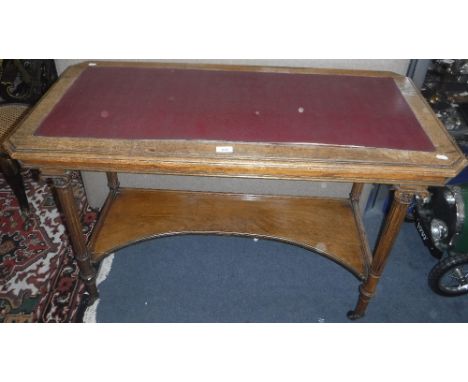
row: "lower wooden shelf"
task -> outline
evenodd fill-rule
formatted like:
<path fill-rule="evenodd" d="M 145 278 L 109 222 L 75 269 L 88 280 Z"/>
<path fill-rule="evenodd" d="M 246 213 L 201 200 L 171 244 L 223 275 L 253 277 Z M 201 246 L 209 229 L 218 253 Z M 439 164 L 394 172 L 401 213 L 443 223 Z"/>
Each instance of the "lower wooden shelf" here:
<path fill-rule="evenodd" d="M 89 245 L 93 262 L 97 262 L 110 253 L 135 242 L 157 237 L 182 234 L 218 234 L 248 236 L 273 239 L 301 246 L 325 256 L 342 265 L 362 280 L 367 276 L 368 259 L 366 238 L 361 229 L 360 219 L 351 202 L 347 199 L 278 196 L 264 196 L 243 194 L 133 189 L 120 189 L 117 194 L 109 196 Z"/>

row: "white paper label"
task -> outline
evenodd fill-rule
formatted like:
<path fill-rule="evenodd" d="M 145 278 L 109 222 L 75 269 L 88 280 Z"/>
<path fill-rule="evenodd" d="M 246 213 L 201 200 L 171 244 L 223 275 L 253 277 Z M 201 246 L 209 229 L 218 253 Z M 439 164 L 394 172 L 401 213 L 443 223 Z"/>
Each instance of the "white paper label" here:
<path fill-rule="evenodd" d="M 234 150 L 233 146 L 217 146 L 216 149 L 216 153 L 233 153 L 234 151 Z"/>

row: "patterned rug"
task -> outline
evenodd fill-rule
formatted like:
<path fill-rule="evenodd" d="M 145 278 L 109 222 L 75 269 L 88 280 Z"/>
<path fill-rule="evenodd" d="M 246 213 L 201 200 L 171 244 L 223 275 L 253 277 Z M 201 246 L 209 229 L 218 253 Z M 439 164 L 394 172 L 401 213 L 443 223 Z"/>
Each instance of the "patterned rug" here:
<path fill-rule="evenodd" d="M 57 208 L 50 188 L 44 181 L 35 179 L 28 171 L 24 176 L 26 190 L 31 210 L 31 218 L 25 223 L 15 197 L 0 173 L 0 322 L 80 322 L 88 296 L 84 293 L 84 286 L 78 276 L 78 268 L 63 225 L 61 216 Z M 76 200 L 79 204 L 86 235 L 88 238 L 96 219 L 97 213 L 88 206 L 79 173 L 74 173 L 72 183 Z"/>

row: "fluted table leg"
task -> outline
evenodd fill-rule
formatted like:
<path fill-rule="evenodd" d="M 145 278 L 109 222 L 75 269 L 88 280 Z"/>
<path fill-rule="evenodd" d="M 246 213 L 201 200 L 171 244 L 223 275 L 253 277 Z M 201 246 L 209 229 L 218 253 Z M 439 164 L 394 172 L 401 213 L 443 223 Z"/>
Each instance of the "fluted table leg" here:
<path fill-rule="evenodd" d="M 367 278 L 360 287 L 360 295 L 356 306 L 353 311 L 348 312 L 348 318 L 352 320 L 358 319 L 364 316 L 370 300 L 374 295 L 380 278 L 382 274 L 389 255 L 402 225 L 409 205 L 413 199 L 415 194 L 422 195 L 428 191 L 422 190 L 397 188 L 394 194 L 394 198 L 389 212 L 387 215 L 374 251 L 372 262 L 369 274 Z"/>
<path fill-rule="evenodd" d="M 55 187 L 61 208 L 65 218 L 65 223 L 74 253 L 74 255 L 79 267 L 81 279 L 85 282 L 90 298 L 90 305 L 98 296 L 98 291 L 96 285 L 96 272 L 91 262 L 78 211 L 74 198 L 71 183 L 70 175 L 66 172 L 61 175 L 46 176 L 52 179 L 54 187 Z"/>

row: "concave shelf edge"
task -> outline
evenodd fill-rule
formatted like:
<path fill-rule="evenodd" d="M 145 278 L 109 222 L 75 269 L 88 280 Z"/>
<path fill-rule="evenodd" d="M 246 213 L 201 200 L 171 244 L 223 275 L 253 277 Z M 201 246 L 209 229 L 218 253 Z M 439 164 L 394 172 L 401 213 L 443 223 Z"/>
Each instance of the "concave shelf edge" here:
<path fill-rule="evenodd" d="M 135 243 L 156 238 L 178 235 L 223 235 L 261 238 L 296 245 L 325 257 L 342 266 L 361 280 L 367 277 L 370 256 L 367 241 L 360 216 L 358 204 L 346 199 L 288 196 L 254 195 L 208 192 L 160 190 L 132 189 L 123 188 L 116 193 L 110 192 L 88 245 L 93 262 L 98 262 L 111 253 Z"/>

